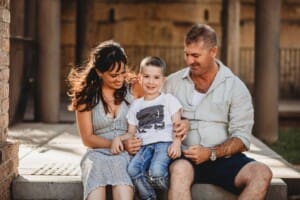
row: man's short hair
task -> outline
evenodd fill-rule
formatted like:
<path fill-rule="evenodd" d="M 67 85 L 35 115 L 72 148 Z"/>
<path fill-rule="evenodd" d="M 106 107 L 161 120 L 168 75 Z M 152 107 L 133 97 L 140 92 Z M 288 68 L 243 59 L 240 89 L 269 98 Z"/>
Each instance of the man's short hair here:
<path fill-rule="evenodd" d="M 208 25 L 204 24 L 196 24 L 191 27 L 191 28 L 187 33 L 185 37 L 185 44 L 188 45 L 192 43 L 196 43 L 200 41 L 203 41 L 205 45 L 206 46 L 210 48 L 212 47 L 216 47 L 217 45 L 217 38 L 216 33 L 214 29 Z"/>

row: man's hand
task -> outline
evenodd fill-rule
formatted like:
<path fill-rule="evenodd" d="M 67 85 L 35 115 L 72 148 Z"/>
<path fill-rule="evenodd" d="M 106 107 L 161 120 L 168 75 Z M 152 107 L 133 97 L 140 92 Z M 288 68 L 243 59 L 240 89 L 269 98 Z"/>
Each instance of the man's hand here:
<path fill-rule="evenodd" d="M 197 165 L 202 163 L 208 160 L 209 160 L 210 154 L 211 154 L 211 150 L 207 147 L 204 147 L 200 145 L 193 145 L 195 146 L 190 146 L 188 149 L 183 151 L 184 156 L 192 161 Z"/>
<path fill-rule="evenodd" d="M 123 141 L 123 146 L 124 144 L 125 149 L 128 153 L 132 155 L 136 154 L 139 150 L 142 144 L 142 140 L 138 138 L 134 137 L 135 138 L 130 138 L 126 140 Z"/>
<path fill-rule="evenodd" d="M 190 123 L 189 125 L 189 121 L 185 119 L 186 120 L 180 120 L 173 123 L 173 130 L 175 134 L 176 137 L 180 137 L 182 141 L 183 140 L 184 140 L 186 136 L 189 129 Z"/>

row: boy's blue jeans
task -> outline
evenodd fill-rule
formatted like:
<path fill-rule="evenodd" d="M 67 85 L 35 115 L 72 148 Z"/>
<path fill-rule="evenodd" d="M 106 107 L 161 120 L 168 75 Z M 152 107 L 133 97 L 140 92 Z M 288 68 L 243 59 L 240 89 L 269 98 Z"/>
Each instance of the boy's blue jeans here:
<path fill-rule="evenodd" d="M 171 161 L 168 155 L 168 148 L 171 142 L 158 142 L 160 143 L 155 143 L 143 146 L 141 148 L 138 152 L 132 159 L 128 166 L 128 172 L 131 177 L 134 184 L 139 194 L 141 199 L 146 199 L 148 200 L 153 199 L 157 199 L 156 194 L 154 188 L 159 189 L 168 190 L 168 168 Z"/>

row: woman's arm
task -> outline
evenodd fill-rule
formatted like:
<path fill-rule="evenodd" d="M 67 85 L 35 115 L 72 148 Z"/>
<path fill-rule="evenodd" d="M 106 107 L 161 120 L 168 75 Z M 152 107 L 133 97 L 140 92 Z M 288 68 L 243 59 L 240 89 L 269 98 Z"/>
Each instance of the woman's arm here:
<path fill-rule="evenodd" d="M 110 148 L 111 146 L 111 140 L 106 139 L 102 137 L 95 135 L 93 130 L 92 121 L 92 112 L 90 111 L 79 112 L 77 109 L 76 114 L 76 116 L 77 124 L 82 141 L 85 146 L 92 148 Z"/>

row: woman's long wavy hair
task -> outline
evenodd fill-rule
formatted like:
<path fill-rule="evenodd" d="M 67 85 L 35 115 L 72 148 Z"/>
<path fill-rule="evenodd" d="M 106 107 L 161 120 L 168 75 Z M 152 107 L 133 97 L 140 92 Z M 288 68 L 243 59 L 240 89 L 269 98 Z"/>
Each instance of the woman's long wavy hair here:
<path fill-rule="evenodd" d="M 111 40 L 100 43 L 90 54 L 89 59 L 87 63 L 78 67 L 74 66 L 71 70 L 68 76 L 68 84 L 69 88 L 68 95 L 71 100 L 71 102 L 68 109 L 72 111 L 76 110 L 81 111 L 88 111 L 93 109 L 99 102 L 100 99 L 103 104 L 105 112 L 108 113 L 108 103 L 104 100 L 102 92 L 102 79 L 97 75 L 96 69 L 103 73 L 107 71 L 114 70 L 117 66 L 117 70 L 121 70 L 121 64 L 127 65 L 127 57 L 123 48 L 117 43 Z M 125 81 L 123 85 L 120 89 L 118 89 L 114 92 L 115 104 L 118 105 L 124 100 L 128 105 L 128 103 L 125 99 L 127 92 L 127 86 Z M 80 105 L 84 105 L 83 107 Z"/>

